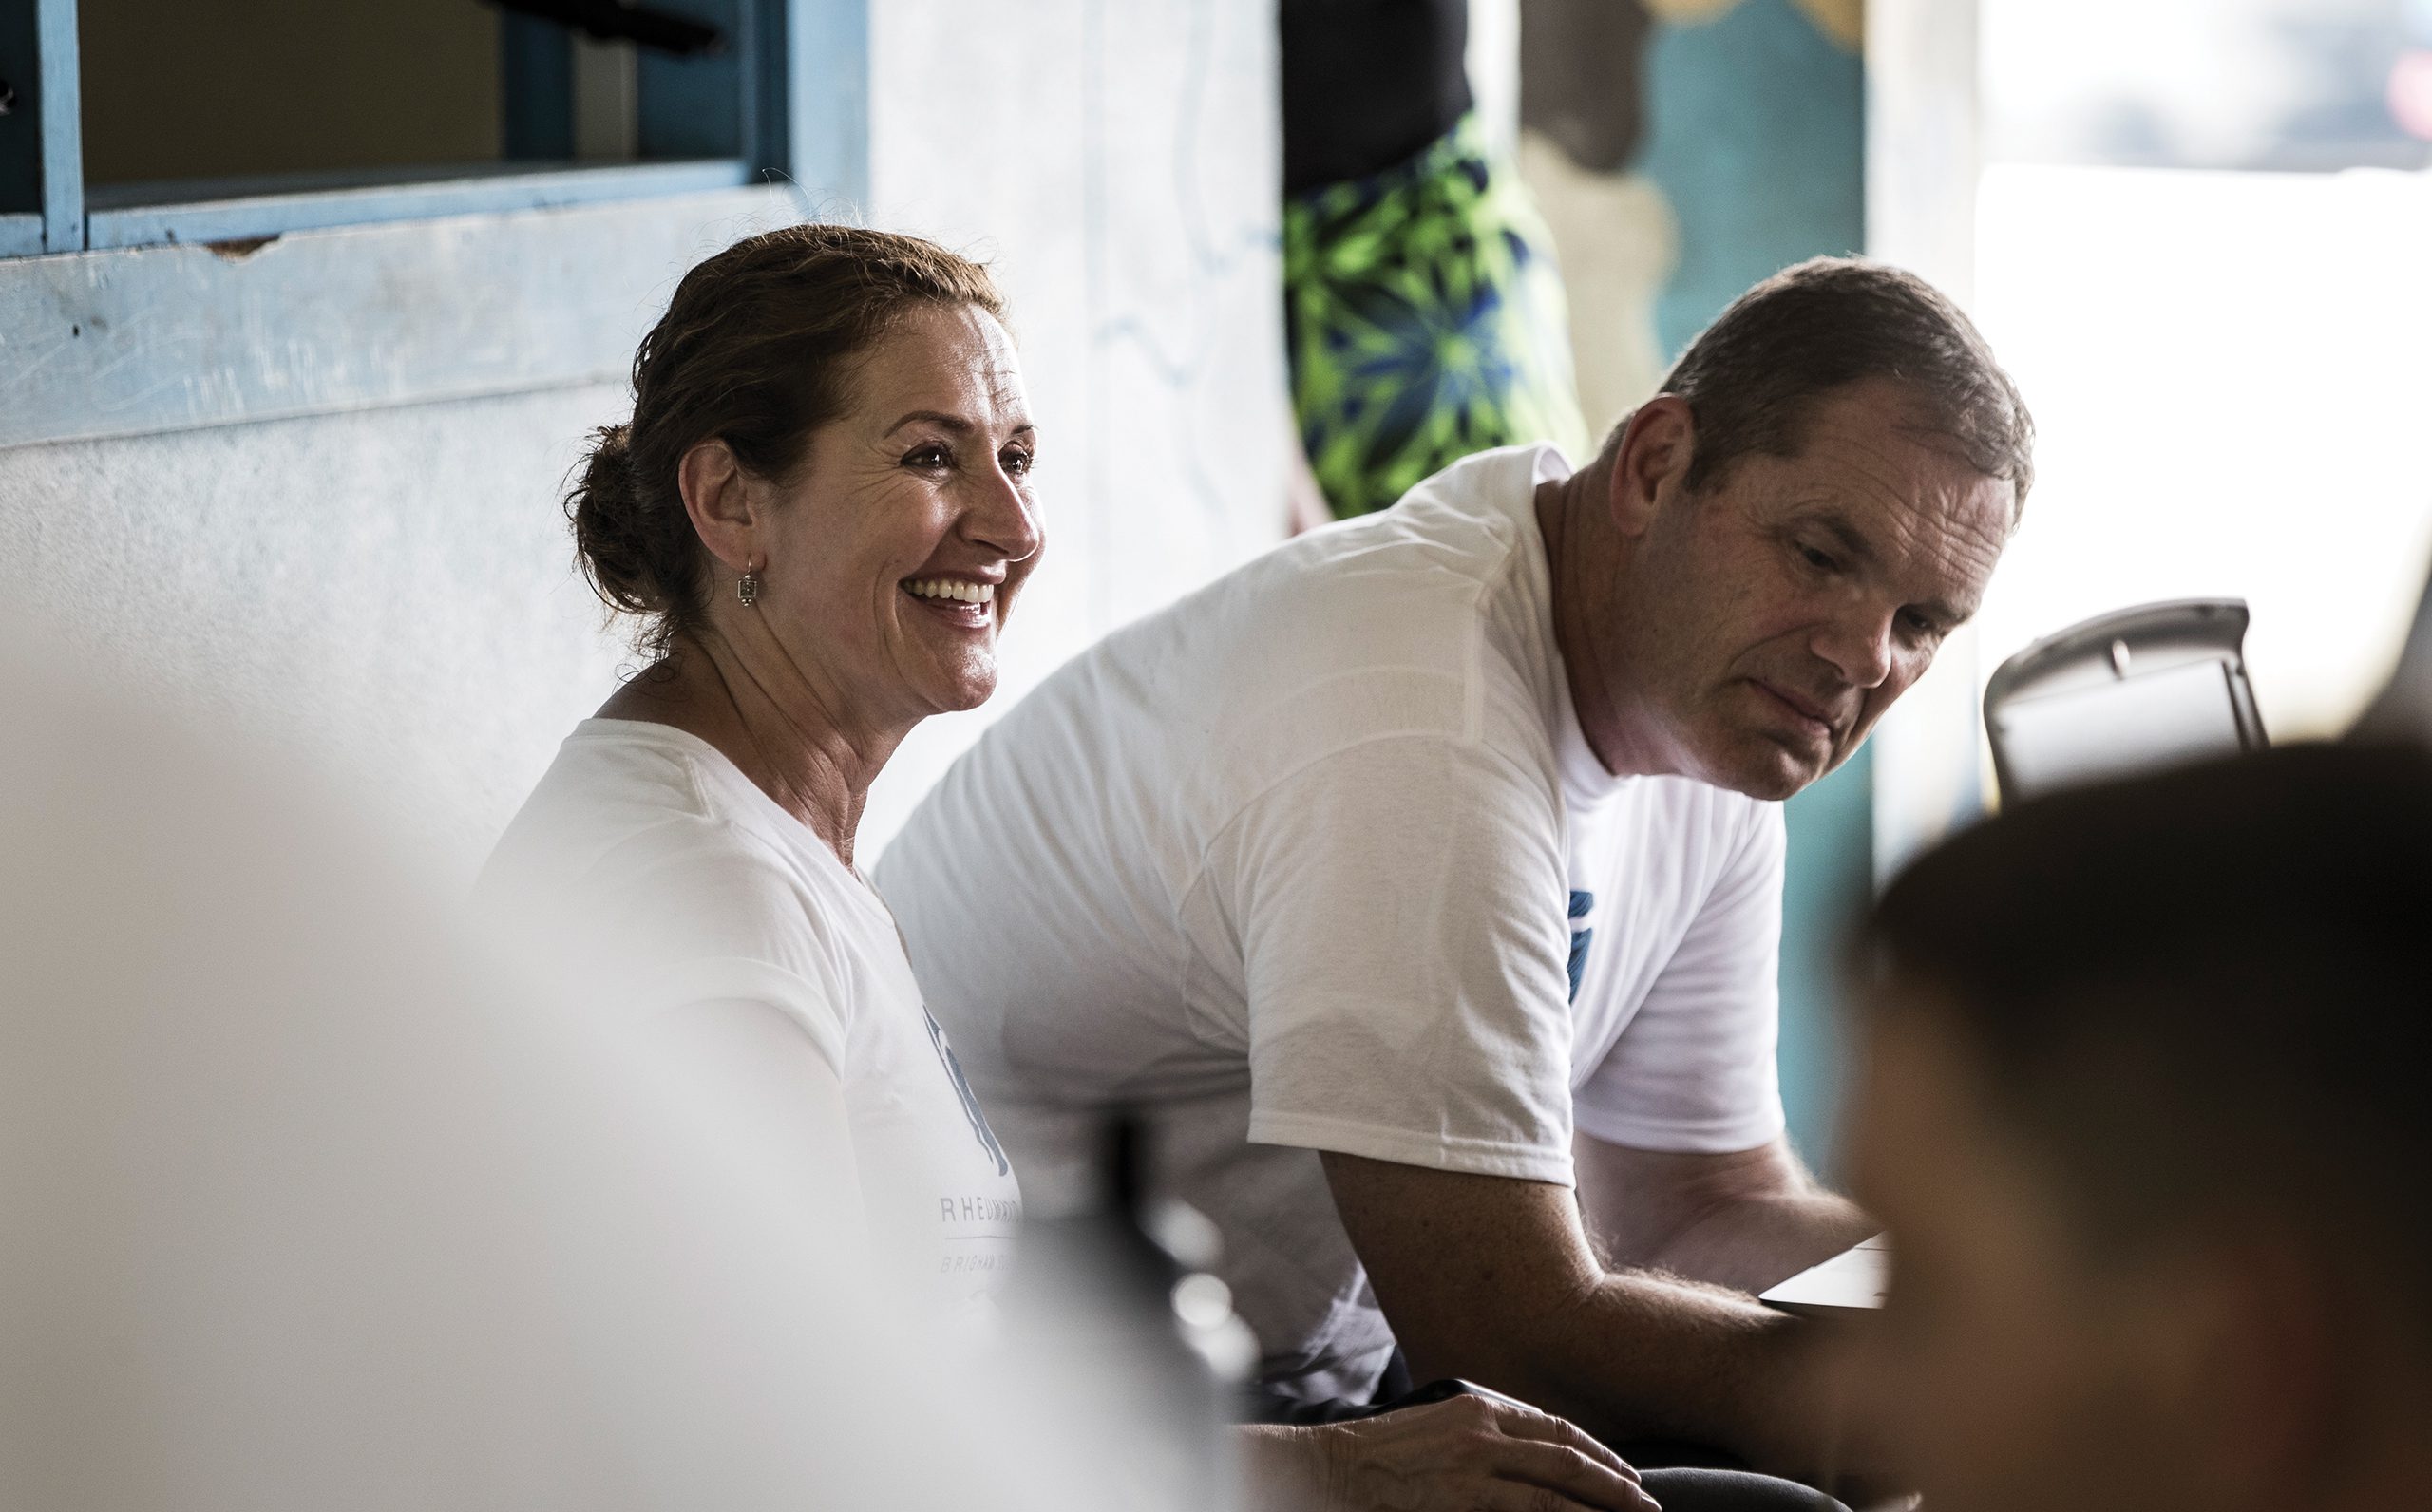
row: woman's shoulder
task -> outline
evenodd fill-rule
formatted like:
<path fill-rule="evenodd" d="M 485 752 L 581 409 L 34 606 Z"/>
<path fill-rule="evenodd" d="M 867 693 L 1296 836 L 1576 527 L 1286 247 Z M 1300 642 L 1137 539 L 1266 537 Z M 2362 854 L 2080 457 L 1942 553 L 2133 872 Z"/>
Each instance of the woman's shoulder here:
<path fill-rule="evenodd" d="M 542 869 L 563 876 L 589 870 L 597 860 L 637 837 L 669 832 L 697 834 L 715 827 L 716 813 L 695 765 L 686 750 L 658 737 L 654 728 L 621 720 L 586 720 L 567 737 L 495 847 L 488 871 Z"/>
<path fill-rule="evenodd" d="M 623 992 L 656 1000 L 698 997 L 712 981 L 725 984 L 715 996 L 790 1001 L 804 995 L 828 1003 L 827 1013 L 844 1020 L 865 933 L 824 872 L 848 873 L 772 830 L 686 742 L 656 733 L 664 727 L 600 730 L 591 727 L 627 722 L 589 721 L 572 736 L 497 846 L 477 888 L 483 907 L 549 954 L 571 953 L 593 971 L 624 977 Z"/>
<path fill-rule="evenodd" d="M 707 744 L 673 728 L 632 721 L 593 718 L 577 728 L 504 832 L 484 869 L 483 885 L 687 905 L 705 895 L 727 906 L 751 900 L 753 915 L 801 916 L 808 895 L 823 891 L 815 836 L 788 836 L 761 809 L 772 808 Z"/>

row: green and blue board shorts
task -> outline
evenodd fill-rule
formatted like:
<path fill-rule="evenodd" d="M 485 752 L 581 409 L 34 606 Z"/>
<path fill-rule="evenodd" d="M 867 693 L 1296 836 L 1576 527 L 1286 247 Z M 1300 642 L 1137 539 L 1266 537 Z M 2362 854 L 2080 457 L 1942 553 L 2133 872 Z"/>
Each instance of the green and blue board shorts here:
<path fill-rule="evenodd" d="M 1336 517 L 1350 517 L 1388 506 L 1411 486 L 1467 455 L 1500 445 L 1550 441 L 1579 458 L 1586 446 L 1568 344 L 1567 304 L 1548 233 L 1514 166 L 1491 156 L 1473 114 L 1411 161 L 1366 179 L 1329 185 L 1286 202 L 1282 225 L 1287 341 L 1296 420 L 1312 469 Z"/>

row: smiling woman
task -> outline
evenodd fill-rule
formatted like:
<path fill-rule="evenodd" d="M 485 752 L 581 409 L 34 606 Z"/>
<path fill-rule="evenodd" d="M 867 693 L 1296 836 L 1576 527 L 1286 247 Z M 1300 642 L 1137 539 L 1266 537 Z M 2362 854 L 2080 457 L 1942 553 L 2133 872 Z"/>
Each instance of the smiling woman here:
<path fill-rule="evenodd" d="M 1042 543 L 1029 483 L 1035 439 L 998 293 L 985 269 L 922 241 L 851 227 L 801 225 L 748 239 L 693 269 L 636 356 L 631 420 L 600 428 L 566 501 L 581 567 L 610 610 L 633 617 L 648 664 L 578 728 L 498 845 L 482 887 L 595 1002 L 665 1021 L 677 1054 L 711 1059 L 753 1145 L 799 1168 L 797 1191 L 857 1190 L 859 1211 L 819 1216 L 866 1237 L 881 1264 L 945 1315 L 983 1307 L 1009 1254 L 1019 1194 L 1009 1166 L 923 1009 L 891 917 L 853 867 L 854 834 L 868 785 L 905 734 L 929 713 L 979 704 L 995 688 L 995 634 Z"/>

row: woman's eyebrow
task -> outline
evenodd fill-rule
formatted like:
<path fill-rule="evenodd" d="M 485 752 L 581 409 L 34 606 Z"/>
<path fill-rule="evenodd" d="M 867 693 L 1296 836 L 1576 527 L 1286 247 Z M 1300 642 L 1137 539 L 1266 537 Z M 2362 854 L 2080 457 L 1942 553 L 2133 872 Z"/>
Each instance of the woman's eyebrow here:
<path fill-rule="evenodd" d="M 922 409 L 907 412 L 889 427 L 888 436 L 915 423 L 929 423 L 957 435 L 969 434 L 978 428 L 973 423 L 961 417 L 939 411 Z"/>
<path fill-rule="evenodd" d="M 928 410 L 916 410 L 907 413 L 898 420 L 885 434 L 890 436 L 907 425 L 919 423 L 931 424 L 958 436 L 974 434 L 981 427 L 965 418 L 940 411 Z M 1024 422 L 1009 432 L 1009 439 L 1036 434 L 1035 424 Z"/>

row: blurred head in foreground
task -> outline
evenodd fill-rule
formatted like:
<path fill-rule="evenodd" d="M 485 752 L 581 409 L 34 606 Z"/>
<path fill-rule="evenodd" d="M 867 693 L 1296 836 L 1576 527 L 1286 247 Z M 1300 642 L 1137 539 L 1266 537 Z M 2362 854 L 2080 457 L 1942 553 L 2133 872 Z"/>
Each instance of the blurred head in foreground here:
<path fill-rule="evenodd" d="M 1858 1196 L 1890 1226 L 1897 1259 L 1876 1362 L 1876 1406 L 1933 1511 L 2389 1508 L 2432 1506 L 2432 757 L 2392 749 L 2299 747 L 2035 801 L 1963 835 L 1909 869 L 1883 898 L 1868 934 L 1864 1083 L 1853 1125 Z"/>
<path fill-rule="evenodd" d="M 0 641 L 0 1505 L 59 1509 L 575 1508 L 1070 1505 L 1014 1464 L 967 1370 L 943 1380 L 901 1346 L 872 1294 L 694 1091 L 506 977 L 347 814 L 342 798 L 269 753 L 65 680 L 11 666 L 27 636 Z"/>

